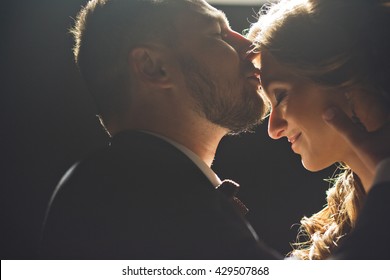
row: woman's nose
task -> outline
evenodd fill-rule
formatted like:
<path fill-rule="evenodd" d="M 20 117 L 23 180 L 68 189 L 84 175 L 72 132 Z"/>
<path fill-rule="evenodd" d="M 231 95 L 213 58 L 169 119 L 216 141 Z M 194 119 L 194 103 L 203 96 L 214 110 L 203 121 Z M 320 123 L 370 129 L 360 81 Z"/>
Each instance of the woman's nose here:
<path fill-rule="evenodd" d="M 268 132 L 269 136 L 273 139 L 279 139 L 284 136 L 285 136 L 285 132 L 287 127 L 287 121 L 281 116 L 279 111 L 271 111 L 268 122 Z"/>

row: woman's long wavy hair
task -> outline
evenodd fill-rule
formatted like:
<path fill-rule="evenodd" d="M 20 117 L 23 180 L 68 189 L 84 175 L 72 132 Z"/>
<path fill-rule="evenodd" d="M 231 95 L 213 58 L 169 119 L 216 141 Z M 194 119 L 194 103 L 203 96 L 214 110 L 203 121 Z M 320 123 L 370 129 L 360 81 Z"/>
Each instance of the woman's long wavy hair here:
<path fill-rule="evenodd" d="M 344 236 L 353 229 L 361 208 L 363 204 L 365 193 L 360 181 L 349 167 L 343 167 L 344 171 L 337 176 L 332 181 L 333 186 L 327 190 L 327 204 L 322 210 L 308 218 L 308 217 L 302 218 L 300 230 L 297 238 L 297 242 L 293 244 L 295 248 L 289 255 L 295 258 L 302 259 L 326 259 L 338 245 Z"/>
<path fill-rule="evenodd" d="M 390 88 L 388 80 L 390 76 L 390 36 L 388 30 L 390 23 L 390 1 L 377 0 L 283 0 L 276 4 L 265 5 L 260 12 L 259 21 L 253 25 L 249 31 L 248 37 L 255 42 L 255 47 L 259 52 L 266 51 L 272 55 L 277 61 L 297 75 L 312 81 L 323 87 L 340 89 L 346 92 L 352 89 L 359 89 L 371 94 L 377 94 L 390 108 Z M 343 171 L 332 180 L 332 185 L 327 192 L 327 205 L 319 212 L 309 217 L 304 217 L 301 221 L 301 225 L 297 240 L 293 245 L 294 249 L 289 255 L 301 259 L 326 259 L 340 243 L 345 235 L 353 229 L 364 200 L 365 194 L 360 180 L 349 167 L 343 166 Z"/>

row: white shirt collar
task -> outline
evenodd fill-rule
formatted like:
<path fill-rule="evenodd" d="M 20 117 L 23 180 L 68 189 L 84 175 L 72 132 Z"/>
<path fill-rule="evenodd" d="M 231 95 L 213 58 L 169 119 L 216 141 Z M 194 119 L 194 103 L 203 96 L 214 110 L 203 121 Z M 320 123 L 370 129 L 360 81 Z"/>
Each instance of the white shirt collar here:
<path fill-rule="evenodd" d="M 152 135 L 153 135 L 171 144 L 185 154 L 188 158 L 192 160 L 195 165 L 199 168 L 210 181 L 214 187 L 215 187 L 219 186 L 222 182 L 215 172 L 202 160 L 196 154 L 186 147 L 166 137 L 152 132 L 146 131 L 141 131 Z"/>

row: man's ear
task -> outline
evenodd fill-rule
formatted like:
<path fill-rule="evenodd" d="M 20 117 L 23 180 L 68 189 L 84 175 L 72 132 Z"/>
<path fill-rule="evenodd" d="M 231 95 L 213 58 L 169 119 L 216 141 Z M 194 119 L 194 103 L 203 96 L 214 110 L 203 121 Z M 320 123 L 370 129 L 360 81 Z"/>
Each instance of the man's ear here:
<path fill-rule="evenodd" d="M 160 87 L 168 88 L 172 85 L 172 81 L 170 76 L 166 68 L 165 60 L 163 55 L 160 51 L 151 48 L 143 47 L 138 47 L 131 50 L 129 54 L 129 63 L 135 74 L 139 79 L 150 84 Z"/>

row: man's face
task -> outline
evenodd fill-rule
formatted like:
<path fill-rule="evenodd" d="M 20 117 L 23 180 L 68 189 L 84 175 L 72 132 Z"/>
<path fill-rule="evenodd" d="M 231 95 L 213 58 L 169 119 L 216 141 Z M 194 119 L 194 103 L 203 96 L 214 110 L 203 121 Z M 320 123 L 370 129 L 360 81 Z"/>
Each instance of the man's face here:
<path fill-rule="evenodd" d="M 264 104 L 258 92 L 260 87 L 259 72 L 252 64 L 253 55 L 248 54 L 252 43 L 239 34 L 230 29 L 224 14 L 205 3 L 201 2 L 199 6 L 191 10 L 183 12 L 178 18 L 177 25 L 179 42 L 177 49 L 179 53 L 179 59 L 186 82 L 187 87 L 196 104 L 196 110 L 213 123 L 225 128 L 234 133 L 249 130 L 259 123 L 264 111 Z"/>

